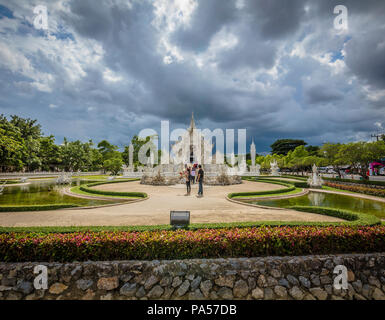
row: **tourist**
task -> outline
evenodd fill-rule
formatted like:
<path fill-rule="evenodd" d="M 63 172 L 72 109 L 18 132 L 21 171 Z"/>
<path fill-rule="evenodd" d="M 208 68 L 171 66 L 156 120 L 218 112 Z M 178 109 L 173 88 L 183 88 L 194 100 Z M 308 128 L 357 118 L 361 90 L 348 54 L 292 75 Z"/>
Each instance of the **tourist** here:
<path fill-rule="evenodd" d="M 191 180 L 194 185 L 195 183 L 196 170 L 195 166 L 194 166 L 191 171 Z"/>
<path fill-rule="evenodd" d="M 187 167 L 185 173 L 185 177 L 187 192 L 186 196 L 190 195 L 191 191 L 191 182 L 190 184 L 191 178 L 191 172 L 189 167 Z"/>
<path fill-rule="evenodd" d="M 203 186 L 204 172 L 201 165 L 199 165 L 198 168 L 199 168 L 197 177 L 197 181 L 199 184 L 198 195 L 196 196 L 201 197 L 203 196 Z"/>

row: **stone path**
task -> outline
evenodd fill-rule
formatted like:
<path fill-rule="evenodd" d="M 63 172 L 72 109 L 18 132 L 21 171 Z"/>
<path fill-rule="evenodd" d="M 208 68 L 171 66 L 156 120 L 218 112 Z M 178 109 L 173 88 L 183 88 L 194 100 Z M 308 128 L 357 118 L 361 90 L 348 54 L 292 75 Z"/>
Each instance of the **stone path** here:
<path fill-rule="evenodd" d="M 227 194 L 233 192 L 272 190 L 285 188 L 279 185 L 246 181 L 239 185 L 210 187 L 204 188 L 204 198 L 196 198 L 197 185 L 192 185 L 192 192 L 191 196 L 185 196 L 185 189 L 177 187 L 140 185 L 137 181 L 96 186 L 95 189 L 117 191 L 139 191 L 146 192 L 150 198 L 144 201 L 105 208 L 45 211 L 37 212 L 22 212 L 0 213 L 0 226 L 110 226 L 133 225 L 146 225 L 169 224 L 170 210 L 189 210 L 191 214 L 191 223 L 227 222 L 266 221 L 276 220 L 281 221 L 342 221 L 337 218 L 291 210 L 257 208 L 231 202 L 226 199 Z"/>

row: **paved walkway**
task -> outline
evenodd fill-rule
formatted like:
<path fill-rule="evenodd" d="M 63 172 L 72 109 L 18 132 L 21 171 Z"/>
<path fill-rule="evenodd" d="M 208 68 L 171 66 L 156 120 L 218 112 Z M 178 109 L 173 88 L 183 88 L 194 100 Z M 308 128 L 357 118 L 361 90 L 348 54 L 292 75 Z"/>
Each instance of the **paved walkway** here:
<path fill-rule="evenodd" d="M 137 182 L 126 182 L 114 184 L 101 185 L 94 188 L 103 190 L 120 191 L 139 191 L 146 192 L 150 198 L 144 201 L 105 208 L 45 211 L 37 212 L 24 212 L 0 213 L 0 226 L 109 226 L 132 225 L 146 225 L 169 224 L 169 218 L 170 210 L 189 210 L 191 214 L 191 223 L 234 222 L 259 221 L 263 220 L 272 221 L 341 221 L 340 219 L 316 214 L 271 208 L 267 209 L 243 205 L 226 200 L 227 194 L 233 192 L 272 190 L 284 188 L 283 186 L 273 184 L 245 181 L 241 184 L 230 186 L 208 186 L 204 188 L 204 198 L 196 198 L 197 185 L 192 185 L 192 192 L 190 196 L 185 196 L 185 189 L 183 185 L 171 186 L 155 186 L 141 185 Z"/>

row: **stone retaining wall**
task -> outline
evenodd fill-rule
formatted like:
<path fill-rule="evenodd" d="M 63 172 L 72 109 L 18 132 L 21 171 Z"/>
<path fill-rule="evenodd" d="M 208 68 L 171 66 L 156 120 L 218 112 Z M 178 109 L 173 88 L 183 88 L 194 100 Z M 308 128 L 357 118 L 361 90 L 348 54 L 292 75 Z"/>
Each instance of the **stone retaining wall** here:
<path fill-rule="evenodd" d="M 158 261 L 122 261 L 100 262 L 48 263 L 0 263 L 0 299 L 16 300 L 25 299 L 31 300 L 40 299 L 100 299 L 104 300 L 119 299 L 291 299 L 299 300 L 352 299 L 385 299 L 385 253 L 369 254 L 290 257 L 277 257 L 222 259 L 205 259 Z M 34 280 L 36 276 L 33 271 L 37 264 L 48 266 L 48 290 L 34 290 Z M 333 285 L 335 265 L 344 265 L 348 270 L 348 289 L 335 289 Z"/>

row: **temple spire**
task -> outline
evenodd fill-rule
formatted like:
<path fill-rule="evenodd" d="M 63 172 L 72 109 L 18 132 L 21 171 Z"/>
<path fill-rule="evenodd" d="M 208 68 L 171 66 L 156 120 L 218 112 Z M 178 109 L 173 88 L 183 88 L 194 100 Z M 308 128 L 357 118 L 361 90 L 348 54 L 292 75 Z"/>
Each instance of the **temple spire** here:
<path fill-rule="evenodd" d="M 192 113 L 190 125 L 190 130 L 195 129 L 196 129 L 195 124 L 194 115 L 193 111 Z"/>

